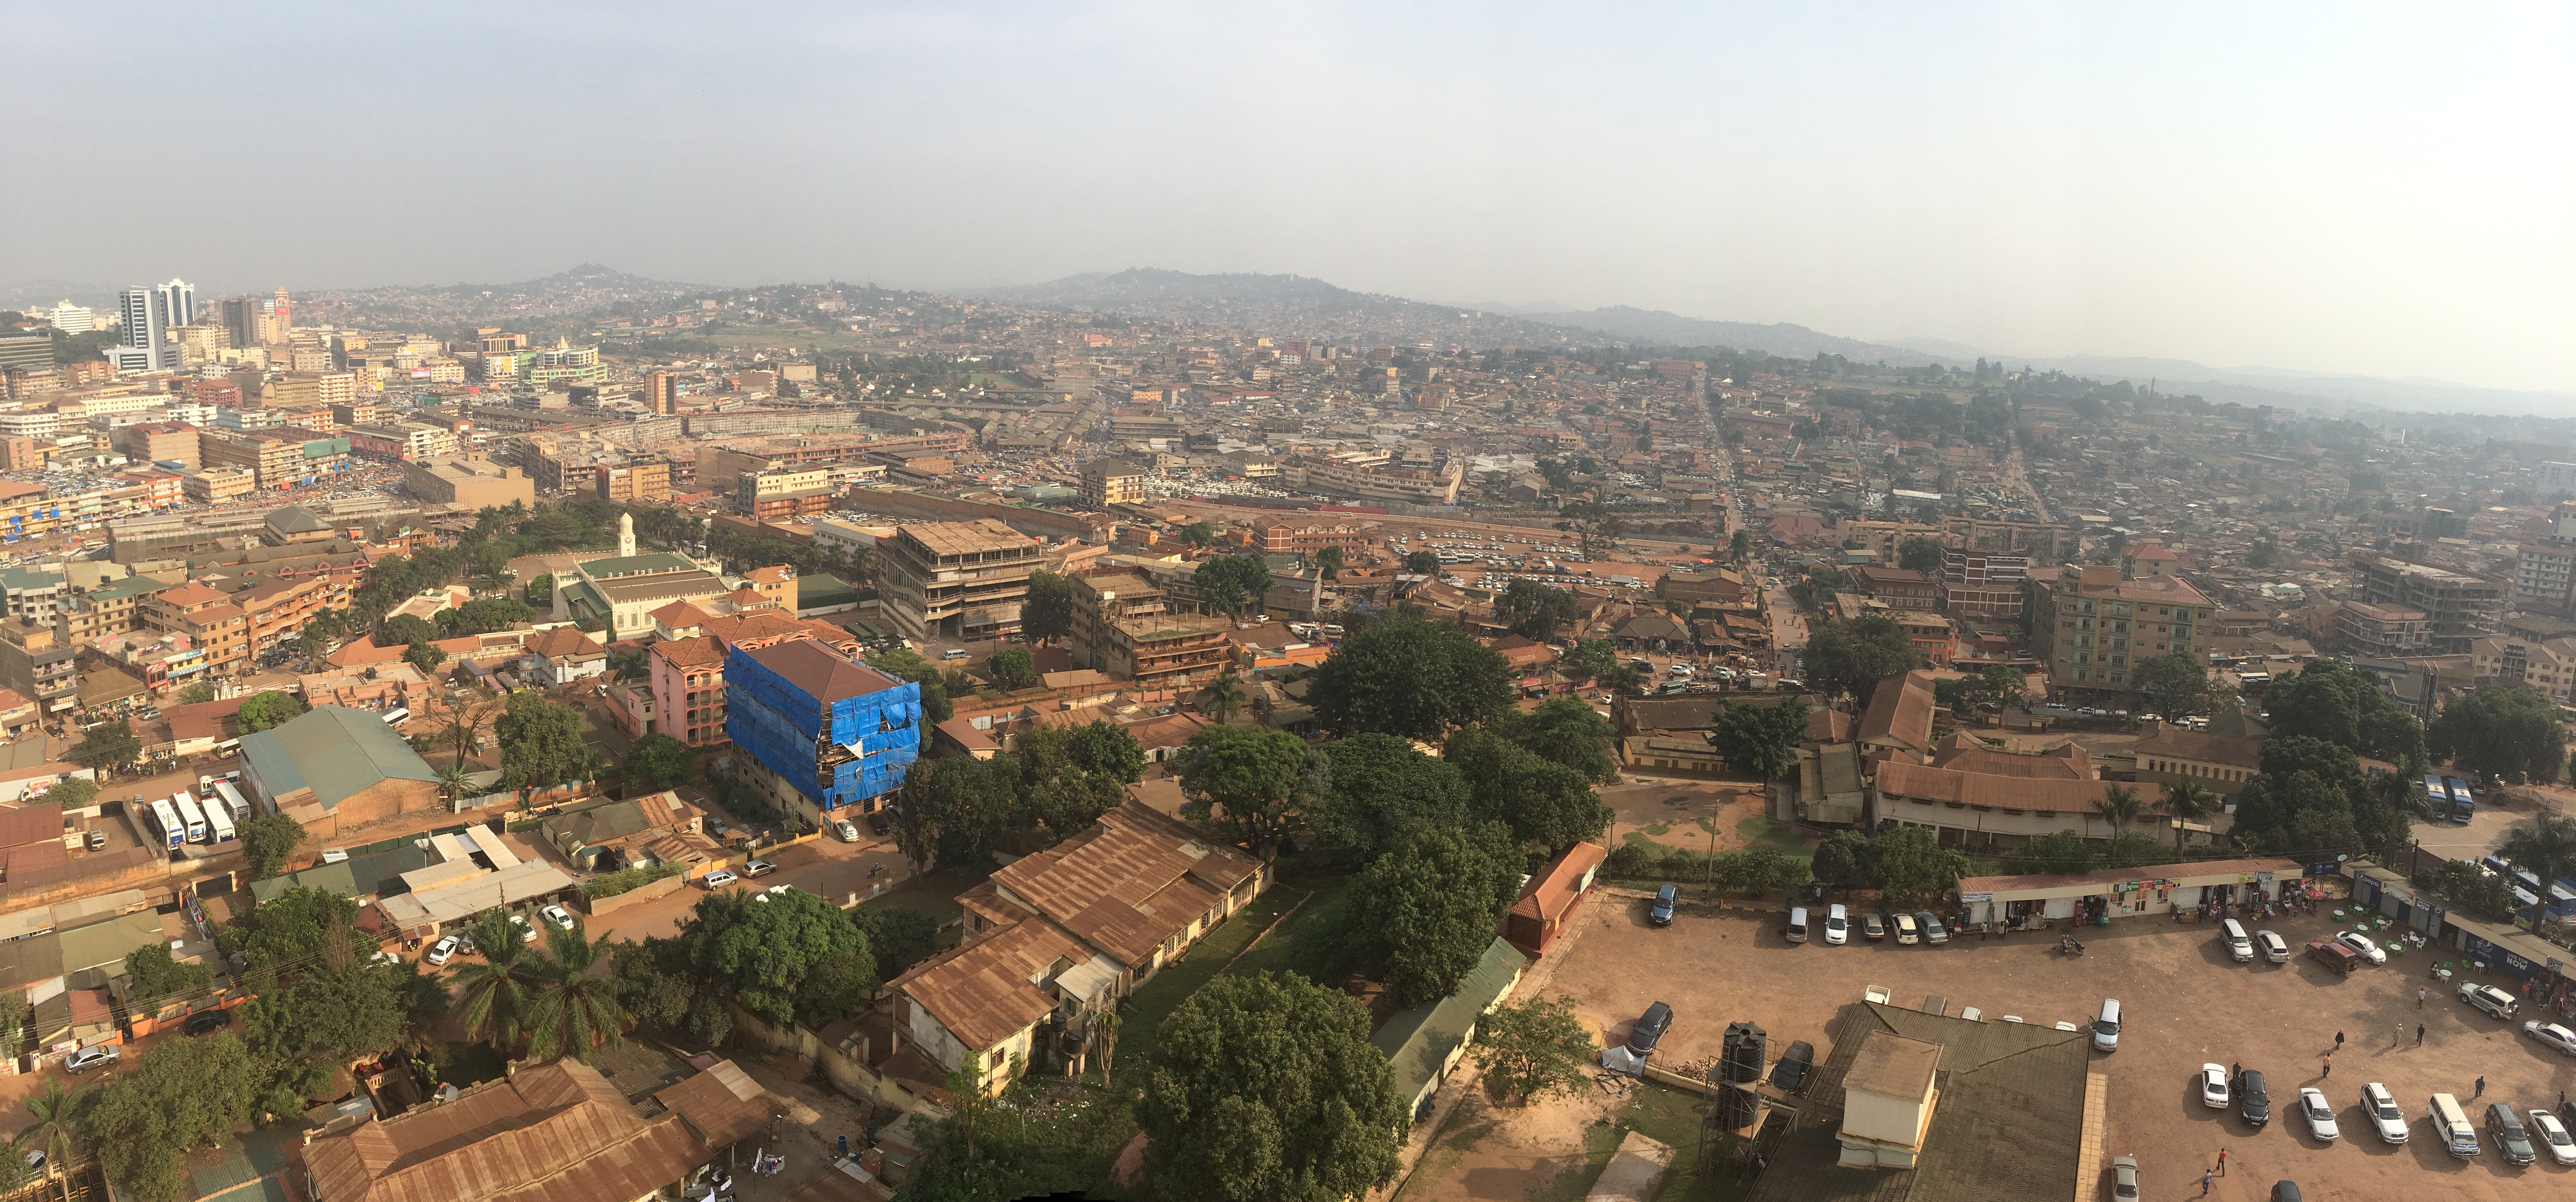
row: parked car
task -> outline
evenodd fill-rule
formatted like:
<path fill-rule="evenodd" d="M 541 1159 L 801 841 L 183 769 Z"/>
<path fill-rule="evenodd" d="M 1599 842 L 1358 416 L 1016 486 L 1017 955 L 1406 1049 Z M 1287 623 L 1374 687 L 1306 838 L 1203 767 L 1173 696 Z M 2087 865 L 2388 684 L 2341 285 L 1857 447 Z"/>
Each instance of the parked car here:
<path fill-rule="evenodd" d="M 764 859 L 752 859 L 745 863 L 742 875 L 746 878 L 757 878 L 777 871 L 777 866 L 774 862 Z"/>
<path fill-rule="evenodd" d="M 1657 926 L 1669 926 L 1673 921 L 1677 904 L 1678 890 L 1676 885 L 1667 883 L 1660 887 L 1650 907 L 1649 922 Z"/>
<path fill-rule="evenodd" d="M 2119 1202 L 2133 1202 L 2140 1197 L 2139 1173 L 2137 1160 L 2132 1156 L 2123 1155 L 2112 1158 L 2111 1163 L 2114 1182 L 2113 1198 Z"/>
<path fill-rule="evenodd" d="M 2200 1070 L 2200 1097 L 2208 1108 L 2223 1109 L 2230 1104 L 2231 1093 L 2227 1078 L 2226 1066 L 2214 1063 L 2205 1063 Z"/>
<path fill-rule="evenodd" d="M 2499 1102 L 2488 1105 L 2486 1124 L 2489 1134 L 2508 1162 L 2518 1166 L 2531 1165 L 2536 1159 L 2536 1154 L 2520 1115 L 2509 1103 Z"/>
<path fill-rule="evenodd" d="M 2367 936 L 2344 930 L 2334 936 L 2335 941 L 2349 948 L 2373 965 L 2386 964 L 2388 952 Z"/>
<path fill-rule="evenodd" d="M 569 930 L 574 929 L 575 921 L 566 909 L 559 905 L 550 904 L 542 908 L 541 915 L 546 921 L 560 929 Z"/>
<path fill-rule="evenodd" d="M 449 935 L 441 938 L 433 944 L 424 956 L 425 961 L 432 965 L 445 965 L 460 951 L 460 940 L 457 936 Z"/>
<path fill-rule="evenodd" d="M 2236 1087 L 2240 1116 L 2251 1126 L 2259 1128 L 2267 1125 L 2272 1115 L 2263 1075 L 2259 1070 L 2247 1069 L 2237 1078 Z"/>
<path fill-rule="evenodd" d="M 2535 1110 L 2528 1112 L 2529 1128 L 2537 1144 L 2546 1149 L 2555 1163 L 2562 1165 L 2576 1164 L 2576 1139 L 2572 1139 L 2566 1127 L 2559 1117 L 2546 1110 Z"/>
<path fill-rule="evenodd" d="M 514 912 L 509 915 L 509 920 L 520 933 L 520 939 L 523 944 L 534 944 L 537 940 L 537 932 L 525 915 Z"/>
<path fill-rule="evenodd" d="M 1914 917 L 1922 932 L 1925 942 L 1934 944 L 1945 943 L 1950 939 L 1947 929 L 1933 913 L 1927 911 L 1917 913 Z"/>
<path fill-rule="evenodd" d="M 1887 932 L 1885 915 L 1873 911 L 1864 913 L 1861 918 L 1862 932 L 1865 939 L 1873 941 L 1883 940 Z"/>
<path fill-rule="evenodd" d="M 1842 904 L 1836 903 L 1829 907 L 1824 926 L 1824 943 L 1830 946 L 1840 946 L 1847 943 L 1849 935 L 1849 926 L 1846 909 Z"/>
<path fill-rule="evenodd" d="M 2303 1087 L 2298 1093 L 2298 1104 L 2301 1115 L 2307 1122 L 2315 1138 L 2323 1143 L 2338 1140 L 2339 1132 L 2332 1107 L 2322 1092 L 2314 1087 Z"/>
<path fill-rule="evenodd" d="M 1772 1084 L 1790 1094 L 1795 1095 L 1803 1085 L 1813 1065 L 1815 1050 L 1812 1044 L 1805 1041 L 1796 1041 L 1791 1044 L 1774 1066 L 1771 1076 Z"/>
<path fill-rule="evenodd" d="M 1636 1056 L 1643 1057 L 1651 1053 L 1670 1026 L 1673 1015 L 1671 1007 L 1664 1002 L 1658 1001 L 1650 1005 L 1633 1027 L 1626 1044 L 1627 1050 Z"/>
<path fill-rule="evenodd" d="M 2576 1033 L 2563 1025 L 2536 1020 L 2524 1022 L 2522 1029 L 2526 1035 L 2566 1055 L 2576 1055 Z"/>
<path fill-rule="evenodd" d="M 2307 944 L 2305 954 L 2338 974 L 2347 975 L 2361 963 L 2361 957 L 2347 946 L 2332 940 L 2316 940 Z"/>
<path fill-rule="evenodd" d="M 77 1074 L 99 1066 L 117 1064 L 121 1057 L 121 1051 L 118 1045 L 104 1044 L 78 1048 L 66 1058 L 65 1067 L 68 1072 Z"/>
<path fill-rule="evenodd" d="M 2518 1001 L 2508 993 L 2489 985 L 2470 981 L 2458 987 L 2457 998 L 2498 1019 L 2510 1019 L 2518 1009 Z"/>
<path fill-rule="evenodd" d="M 2360 1099 L 2362 1112 L 2370 1121 L 2384 1144 L 2403 1144 L 2407 1142 L 2408 1124 L 2403 1114 L 2399 1109 L 2390 1090 L 2383 1083 L 2371 1082 L 2364 1085 Z"/>
<path fill-rule="evenodd" d="M 191 1037 L 204 1035 L 228 1027 L 231 1022 L 230 1011 L 223 1009 L 209 1009 L 192 1014 L 185 1023 L 184 1032 Z"/>
<path fill-rule="evenodd" d="M 734 883 L 740 879 L 732 871 L 719 869 L 708 874 L 702 879 L 704 886 L 709 889 L 717 889 Z"/>
<path fill-rule="evenodd" d="M 2294 1182 L 2287 1179 L 2276 1181 L 2269 1194 L 2269 1202 L 2303 1202 L 2303 1196 L 2299 1186 Z"/>
<path fill-rule="evenodd" d="M 2267 929 L 2255 931 L 2254 942 L 2265 960 L 2274 963 L 2286 963 L 2291 957 L 2290 950 L 2285 940 L 2276 933 Z"/>
<path fill-rule="evenodd" d="M 85 837 L 85 845 L 87 850 L 94 851 L 102 850 L 108 845 L 108 838 L 105 830 L 94 828 L 87 831 Z"/>

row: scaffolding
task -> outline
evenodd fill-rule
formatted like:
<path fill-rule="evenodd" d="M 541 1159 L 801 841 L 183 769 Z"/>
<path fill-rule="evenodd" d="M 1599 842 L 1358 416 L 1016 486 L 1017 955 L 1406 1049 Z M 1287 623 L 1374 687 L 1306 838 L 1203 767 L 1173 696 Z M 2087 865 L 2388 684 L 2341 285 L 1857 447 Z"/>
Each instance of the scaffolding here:
<path fill-rule="evenodd" d="M 907 766 L 919 756 L 923 718 L 918 684 L 893 680 L 855 661 L 846 661 L 851 669 L 868 675 L 868 688 L 832 699 L 818 698 L 739 648 L 728 650 L 725 673 L 728 698 L 727 733 L 734 743 L 826 812 L 863 804 L 900 786 Z"/>

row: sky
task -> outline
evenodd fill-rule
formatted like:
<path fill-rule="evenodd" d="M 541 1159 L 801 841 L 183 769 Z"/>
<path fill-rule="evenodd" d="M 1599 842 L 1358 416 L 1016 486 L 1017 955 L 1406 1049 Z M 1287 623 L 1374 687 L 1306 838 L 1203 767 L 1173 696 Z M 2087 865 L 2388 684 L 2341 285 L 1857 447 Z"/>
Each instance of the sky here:
<path fill-rule="evenodd" d="M 671 4 L 205 5 L 136 0 L 109 20 L 76 5 L 16 5 L 1 85 L 13 165 L 46 164 L 0 192 L 0 282 L 57 278 L 114 285 L 184 277 L 212 291 L 524 280 L 590 261 L 657 278 L 721 285 L 834 278 L 931 289 L 1028 282 L 1129 267 L 1305 274 L 1357 289 L 1449 302 L 1621 304 L 1875 339 L 1939 338 L 2011 356 L 2132 355 L 2531 389 L 2576 389 L 2576 71 L 2576 7 L 2118 4 L 1250 5 L 1176 4 Z"/>

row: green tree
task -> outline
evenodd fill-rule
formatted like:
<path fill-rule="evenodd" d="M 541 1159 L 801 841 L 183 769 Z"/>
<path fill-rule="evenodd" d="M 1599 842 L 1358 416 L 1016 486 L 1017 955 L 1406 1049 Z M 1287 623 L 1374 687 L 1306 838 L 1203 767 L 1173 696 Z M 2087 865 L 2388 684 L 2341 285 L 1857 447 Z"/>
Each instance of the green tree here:
<path fill-rule="evenodd" d="M 1811 869 L 1814 878 L 1832 887 L 1846 889 L 1861 887 L 1868 881 L 1869 837 L 1855 830 L 1839 830 L 1822 839 L 1812 858 Z"/>
<path fill-rule="evenodd" d="M 1036 687 L 1040 682 L 1031 653 L 1024 648 L 1008 647 L 994 652 L 988 663 L 988 668 L 996 682 L 1008 691 L 1017 691 Z"/>
<path fill-rule="evenodd" d="M 1616 740 L 1616 730 L 1598 710 L 1576 697 L 1564 695 L 1551 698 L 1529 711 L 1506 710 L 1494 720 L 1499 733 L 1544 759 L 1577 770 L 1589 781 L 1606 782 L 1615 778 L 1618 769 L 1608 750 Z"/>
<path fill-rule="evenodd" d="M 1452 734 L 1443 747 L 1443 759 L 1457 768 L 1468 784 L 1471 811 L 1477 819 L 1503 822 L 1520 842 L 1538 844 L 1552 854 L 1601 835 L 1612 815 L 1580 770 L 1554 763 L 1482 726 L 1464 728 Z"/>
<path fill-rule="evenodd" d="M 236 716 L 239 729 L 245 734 L 275 728 L 307 712 L 308 708 L 301 699 L 290 693 L 272 690 L 259 693 L 244 701 Z"/>
<path fill-rule="evenodd" d="M 1592 680 L 1613 691 L 1633 695 L 1641 693 L 1646 682 L 1642 674 L 1622 663 L 1614 646 L 1606 639 L 1584 639 L 1562 654 L 1558 661 L 1558 668 L 1574 681 Z"/>
<path fill-rule="evenodd" d="M 1268 592 L 1271 580 L 1267 567 L 1260 559 L 1248 556 L 1218 556 L 1202 561 L 1194 573 L 1194 584 L 1203 609 L 1222 614 L 1234 614 L 1250 603 L 1258 603 Z"/>
<path fill-rule="evenodd" d="M 2401 709 L 2375 681 L 2334 659 L 2311 660 L 2298 674 L 2274 682 L 2265 690 L 2264 703 L 2270 715 L 2268 730 L 2270 737 L 2305 736 L 2323 740 L 2357 753 L 2399 764 L 2421 757 L 2425 751 L 2424 731 L 2415 718 Z"/>
<path fill-rule="evenodd" d="M 1197 702 L 1202 712 L 1219 725 L 1227 724 L 1243 708 L 1244 692 L 1237 678 L 1229 672 L 1213 679 L 1198 693 Z"/>
<path fill-rule="evenodd" d="M 566 1053 L 586 1064 L 596 1047 L 621 1045 L 625 1015 L 619 999 L 621 987 L 611 975 L 593 973 L 606 943 L 592 943 L 577 920 L 573 929 L 551 928 L 546 936 L 552 963 L 544 968 L 541 988 L 530 1005 L 526 1026 L 530 1035 L 529 1058 L 544 1061 Z"/>
<path fill-rule="evenodd" d="M 2008 872 L 2016 874 L 2078 874 L 2092 871 L 2099 863 L 2099 853 L 2090 843 L 2071 830 L 2062 830 L 2030 839 L 2005 854 L 2002 860 Z"/>
<path fill-rule="evenodd" d="M 650 673 L 650 655 L 642 649 L 613 651 L 609 654 L 607 666 L 610 679 L 621 682 L 645 679 Z"/>
<path fill-rule="evenodd" d="M 1455 627 L 1414 620 L 1390 620 L 1347 637 L 1311 678 L 1308 697 L 1320 722 L 1343 737 L 1372 731 L 1428 741 L 1440 739 L 1450 730 L 1487 718 L 1509 708 L 1514 701 L 1513 674 L 1505 659 Z"/>
<path fill-rule="evenodd" d="M 2563 814 L 2541 811 L 2510 829 L 2499 848 L 2501 858 L 2547 883 L 2576 876 L 2576 821 Z M 2543 919 L 2540 909 L 2540 901 L 2536 899 L 2531 917 L 2533 928 L 2539 930 Z"/>
<path fill-rule="evenodd" d="M 2123 830 L 2115 833 L 2108 842 L 2103 858 L 2105 866 L 2117 868 L 2133 868 L 2167 862 L 2168 852 L 2161 840 L 2139 831 Z"/>
<path fill-rule="evenodd" d="M 1344 549 L 1337 545 L 1328 545 L 1318 550 L 1313 563 L 1324 579 L 1334 579 L 1344 566 Z"/>
<path fill-rule="evenodd" d="M 943 758 L 919 760 L 909 766 L 895 802 L 899 810 L 891 833 L 917 874 L 928 871 L 930 865 L 971 858 L 990 848 L 999 835 L 1019 827 L 1022 817 L 1017 804 L 1021 770 L 1015 760 L 997 755 L 993 760 Z"/>
<path fill-rule="evenodd" d="M 481 914 L 466 928 L 483 960 L 480 964 L 465 963 L 452 970 L 460 1006 L 458 1013 L 459 1024 L 469 1039 L 492 1039 L 498 1048 L 514 1048 L 529 1016 L 531 1001 L 547 980 L 547 966 L 524 940 L 525 925 L 512 921 L 508 912 L 497 907 Z"/>
<path fill-rule="evenodd" d="M 2178 862 L 2182 857 L 2187 824 L 2204 820 L 2220 806 L 2220 799 L 2196 781 L 2185 780 L 2165 786 L 2164 808 L 2175 820 L 2174 856 Z"/>
<path fill-rule="evenodd" d="M 2115 837 L 2137 818 L 2144 808 L 2137 791 L 2123 785 L 2109 785 L 2095 801 L 2096 809 L 2111 826 Z"/>
<path fill-rule="evenodd" d="M 448 652 L 425 640 L 415 640 L 408 645 L 401 658 L 426 674 L 433 673 L 448 657 Z"/>
<path fill-rule="evenodd" d="M 2427 734 L 2427 750 L 2491 781 L 2546 783 L 2557 780 L 2566 758 L 2567 730 L 2548 695 L 2528 685 L 2486 686 L 2454 699 L 2444 708 Z"/>
<path fill-rule="evenodd" d="M 525 588 L 525 600 L 532 606 L 552 606 L 555 579 L 551 573 L 538 575 L 529 581 Z"/>
<path fill-rule="evenodd" d="M 1218 536 L 1215 527 L 1210 523 L 1203 521 L 1197 521 L 1186 524 L 1180 532 L 1184 540 L 1193 546 L 1203 547 L 1214 543 Z"/>
<path fill-rule="evenodd" d="M 533 690 L 512 693 L 494 724 L 502 752 L 503 785 L 513 789 L 549 786 L 580 777 L 593 764 L 593 753 L 581 735 L 579 710 L 553 702 Z"/>
<path fill-rule="evenodd" d="M 1488 950 L 1503 913 L 1516 901 L 1526 858 L 1516 850 L 1510 831 L 1500 823 L 1487 822 L 1468 829 L 1416 826 L 1391 850 L 1373 860 L 1354 883 L 1355 906 L 1371 920 L 1358 931 L 1360 953 L 1378 967 L 1376 975 L 1395 993 L 1398 1005 L 1408 1007 L 1434 1001 L 1452 992 Z"/>
<path fill-rule="evenodd" d="M 202 964 L 176 962 L 166 944 L 155 942 L 129 952 L 124 963 L 130 983 L 131 1010 L 143 1015 L 153 1014 L 173 1000 L 184 1000 L 206 990 L 213 982 L 213 970 Z"/>
<path fill-rule="evenodd" d="M 1046 727 L 1019 734 L 1011 761 L 1019 769 L 1015 789 L 1017 822 L 1043 827 L 1051 841 L 1063 839 L 1089 828 L 1105 813 L 1124 803 L 1124 786 L 1141 780 L 1145 759 L 1141 746 L 1122 728 L 1104 720 L 1077 727 Z"/>
<path fill-rule="evenodd" d="M 1299 827 L 1317 792 L 1323 757 L 1296 735 L 1274 729 L 1213 726 L 1196 731 L 1184 750 L 1180 786 L 1202 821 L 1244 843 L 1265 859 L 1275 856 L 1279 841 Z"/>
<path fill-rule="evenodd" d="M 1206 1202 L 1344 1202 L 1393 1180 L 1408 1116 L 1385 1057 L 1369 1044 L 1368 1014 L 1346 995 L 1289 973 L 1216 977 L 1190 995 L 1160 1024 L 1149 1084 L 1134 1107 L 1146 1137 L 1145 1174 L 1155 1197 Z"/>
<path fill-rule="evenodd" d="M 130 765 L 141 757 L 141 744 L 129 721 L 121 718 L 112 723 L 97 727 L 67 753 L 66 758 L 91 769 L 101 771 Z"/>
<path fill-rule="evenodd" d="M 267 879 L 282 871 L 305 834 L 304 828 L 292 817 L 279 813 L 255 817 L 242 824 L 238 833 L 246 864 L 255 879 Z"/>
<path fill-rule="evenodd" d="M 1808 685 L 1828 697 L 1850 696 L 1866 707 L 1882 679 L 1921 667 L 1922 656 L 1902 627 L 1890 618 L 1870 614 L 1847 622 L 1821 622 L 1812 627 L 1803 659 Z"/>
<path fill-rule="evenodd" d="M 94 780 L 84 777 L 74 776 L 57 782 L 42 795 L 40 804 L 50 805 L 65 811 L 79 810 L 93 804 L 100 790 Z"/>
<path fill-rule="evenodd" d="M 1536 642 L 1547 642 L 1553 639 L 1557 631 L 1576 622 L 1580 616 L 1577 601 L 1572 592 L 1531 580 L 1515 579 L 1510 582 L 1495 603 L 1495 617 L 1515 633 Z"/>
<path fill-rule="evenodd" d="M 1329 766 L 1329 786 L 1313 800 L 1309 825 L 1326 838 L 1356 853 L 1361 862 L 1372 860 L 1406 843 L 1416 829 L 1455 829 L 1469 823 L 1468 785 L 1458 769 L 1448 762 L 1422 754 L 1411 742 L 1386 735 L 1365 734 L 1324 744 L 1321 751 Z"/>
<path fill-rule="evenodd" d="M 152 1048 L 134 1068 L 101 1086 L 84 1109 L 80 1119 L 108 1177 L 122 1193 L 151 1202 L 169 1202 L 185 1184 L 184 1157 L 191 1152 L 214 1147 L 249 1116 L 257 1079 L 244 1042 L 227 1032 L 203 1039 L 166 1041 Z"/>
<path fill-rule="evenodd" d="M 1938 576 L 1943 566 L 1945 548 L 1941 540 L 1930 536 L 1918 535 L 1903 540 L 1898 547 L 1898 564 L 1903 569 L 1925 574 L 1927 578 Z"/>
<path fill-rule="evenodd" d="M 1871 848 L 1871 874 L 1891 905 L 1906 908 L 1931 904 L 1945 896 L 1968 870 L 1968 860 L 1961 852 L 1940 848 L 1934 831 L 1922 826 L 1883 831 L 1873 838 Z"/>
<path fill-rule="evenodd" d="M 819 1028 L 856 1010 L 875 986 L 874 959 L 861 928 L 820 896 L 798 888 L 779 893 L 752 895 L 766 900 L 748 900 L 736 893 L 713 893 L 697 902 L 689 936 L 703 970 L 732 989 L 734 999 L 745 1009 L 783 1026 L 792 1021 Z"/>
<path fill-rule="evenodd" d="M 674 788 L 696 777 L 696 754 L 683 742 L 664 734 L 651 733 L 633 742 L 623 766 L 622 771 L 631 791 L 652 792 Z"/>
<path fill-rule="evenodd" d="M 1026 636 L 1043 644 L 1065 637 L 1070 633 L 1074 609 L 1074 592 L 1070 577 L 1042 570 L 1031 572 L 1028 584 L 1028 595 L 1022 610 L 1022 631 Z"/>
<path fill-rule="evenodd" d="M 2152 711 L 2170 720 L 2212 711 L 2213 687 L 2206 665 L 2189 652 L 2177 651 L 2166 654 L 2137 658 L 2132 666 L 2131 687 Z"/>
<path fill-rule="evenodd" d="M 1409 552 L 1405 559 L 1405 566 L 1409 573 L 1428 576 L 1436 576 L 1440 574 L 1441 565 L 1436 552 L 1426 551 Z"/>
<path fill-rule="evenodd" d="M 2002 706 L 2017 706 L 2025 704 L 2027 699 L 2027 675 L 2024 670 L 2009 664 L 1992 664 L 1985 669 L 1980 679 L 1978 691 L 1986 698 Z"/>
<path fill-rule="evenodd" d="M 1753 549 L 1753 541 L 1749 531 L 1738 529 L 1730 535 L 1727 548 L 1728 559 L 1732 562 L 1740 565 L 1752 557 Z"/>
<path fill-rule="evenodd" d="M 864 933 L 875 962 L 879 981 L 888 981 L 940 950 L 942 939 L 939 921 L 922 911 L 899 905 L 864 905 L 851 916 Z"/>
<path fill-rule="evenodd" d="M 1534 997 L 1497 1006 L 1481 1020 L 1475 1036 L 1490 1080 L 1498 1084 L 1505 1095 L 1520 1098 L 1525 1105 L 1555 1093 L 1570 1091 L 1585 1079 L 1585 1071 L 1598 1056 L 1599 1048 L 1590 1025 L 1575 1012 L 1571 999 L 1561 994 L 1553 998 Z"/>
<path fill-rule="evenodd" d="M 26 1100 L 32 1122 L 20 1130 L 9 1146 L 21 1156 L 30 1151 L 41 1151 L 46 1155 L 48 1173 L 57 1174 L 59 1195 L 68 1202 L 70 1186 L 69 1166 L 75 1163 L 81 1147 L 82 1113 L 89 1099 L 87 1091 L 67 1091 L 59 1076 L 48 1076 L 41 1090 Z M 7 1045 L 13 1055 L 18 1045 L 14 1039 Z"/>
<path fill-rule="evenodd" d="M 1721 706 L 1708 737 L 1711 746 L 1737 771 L 1765 782 L 1781 779 L 1795 768 L 1797 748 L 1806 739 L 1810 710 L 1804 700 L 1792 697 L 1774 704 L 1730 703 Z"/>
<path fill-rule="evenodd" d="M 176 703 L 186 705 L 207 703 L 216 700 L 214 687 L 210 682 L 199 681 L 188 685 L 179 690 L 175 697 Z"/>

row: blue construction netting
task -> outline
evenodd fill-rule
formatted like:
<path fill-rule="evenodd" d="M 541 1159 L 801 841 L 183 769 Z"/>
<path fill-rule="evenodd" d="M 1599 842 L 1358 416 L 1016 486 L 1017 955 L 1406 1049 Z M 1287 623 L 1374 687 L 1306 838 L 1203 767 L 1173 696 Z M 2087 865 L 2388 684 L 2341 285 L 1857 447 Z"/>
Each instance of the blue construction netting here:
<path fill-rule="evenodd" d="M 728 696 L 727 733 L 735 744 L 828 811 L 854 805 L 899 787 L 908 766 L 919 756 L 922 716 L 918 684 L 903 682 L 830 704 L 828 714 L 820 701 L 736 647 L 728 650 L 725 670 Z M 856 758 L 834 765 L 828 778 L 822 771 L 823 754 L 833 747 L 858 749 Z"/>

